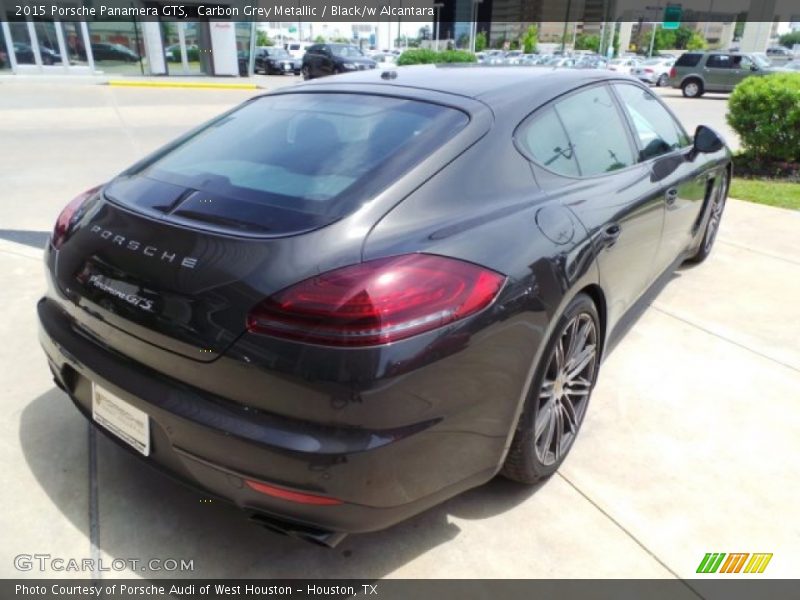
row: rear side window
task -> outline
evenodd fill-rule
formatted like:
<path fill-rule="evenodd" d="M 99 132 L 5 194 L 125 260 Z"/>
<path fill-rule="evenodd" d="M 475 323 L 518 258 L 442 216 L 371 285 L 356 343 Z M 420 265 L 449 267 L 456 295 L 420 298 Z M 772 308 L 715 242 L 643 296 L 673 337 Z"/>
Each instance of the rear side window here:
<path fill-rule="evenodd" d="M 606 86 L 595 86 L 588 89 L 575 93 L 556 103 L 555 108 L 562 122 L 575 154 L 581 176 L 591 176 L 606 173 L 632 165 L 635 161 L 628 138 L 626 126 Z"/>
<path fill-rule="evenodd" d="M 728 69 L 733 68 L 734 61 L 732 56 L 728 55 L 712 55 L 708 57 L 706 63 L 706 67 L 711 68 L 721 68 Z"/>
<path fill-rule="evenodd" d="M 628 115 L 639 143 L 640 151 L 640 160 L 646 160 L 672 151 L 687 146 L 690 141 L 682 128 L 662 105 L 656 97 L 646 90 L 634 85 L 622 84 L 615 84 L 615 88 Z"/>
<path fill-rule="evenodd" d="M 538 112 L 532 121 L 524 126 L 517 139 L 525 151 L 539 164 L 559 174 L 570 176 L 578 176 L 579 172 L 572 147 L 564 129 L 554 109 L 551 107 Z"/>
<path fill-rule="evenodd" d="M 517 134 L 517 140 L 524 152 L 528 154 L 539 164 L 559 174 L 571 176 L 593 176 L 611 172 L 631 165 L 635 163 L 626 125 L 606 86 L 594 86 L 570 95 L 537 112 L 531 120 L 523 125 L 521 132 Z"/>
<path fill-rule="evenodd" d="M 258 207 L 271 207 L 335 219 L 351 211 L 362 202 L 384 188 L 451 138 L 468 123 L 468 115 L 458 110 L 419 101 L 358 94 L 319 93 L 298 93 L 261 97 L 207 127 L 171 151 L 143 167 L 137 174 L 156 180 L 228 199 L 248 203 L 251 211 L 258 211 Z"/>
<path fill-rule="evenodd" d="M 675 64 L 676 67 L 693 67 L 699 64 L 702 54 L 694 53 L 685 53 L 678 58 Z"/>

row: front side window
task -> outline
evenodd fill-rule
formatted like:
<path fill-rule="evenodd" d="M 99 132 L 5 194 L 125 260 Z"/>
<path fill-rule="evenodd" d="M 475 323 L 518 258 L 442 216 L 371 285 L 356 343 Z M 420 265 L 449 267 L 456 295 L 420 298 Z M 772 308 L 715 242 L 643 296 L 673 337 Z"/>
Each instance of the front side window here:
<path fill-rule="evenodd" d="M 641 161 L 665 154 L 688 145 L 689 139 L 682 128 L 662 105 L 656 97 L 646 90 L 634 85 L 622 84 L 615 84 L 615 89 L 619 96 L 625 110 L 629 117 L 639 144 Z"/>
<path fill-rule="evenodd" d="M 573 94 L 555 103 L 555 109 L 565 129 L 575 155 L 581 175 L 586 176 L 598 175 L 614 171 L 631 165 L 635 162 L 628 138 L 626 126 L 606 86 L 594 86 Z"/>

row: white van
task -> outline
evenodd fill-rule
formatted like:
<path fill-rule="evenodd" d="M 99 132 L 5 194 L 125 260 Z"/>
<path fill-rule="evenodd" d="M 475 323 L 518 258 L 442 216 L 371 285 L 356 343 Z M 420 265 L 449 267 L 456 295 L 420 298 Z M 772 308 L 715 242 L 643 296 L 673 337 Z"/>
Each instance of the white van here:
<path fill-rule="evenodd" d="M 302 59 L 308 47 L 314 44 L 310 42 L 300 42 L 292 41 L 284 44 L 284 47 L 292 57 L 298 59 Z"/>

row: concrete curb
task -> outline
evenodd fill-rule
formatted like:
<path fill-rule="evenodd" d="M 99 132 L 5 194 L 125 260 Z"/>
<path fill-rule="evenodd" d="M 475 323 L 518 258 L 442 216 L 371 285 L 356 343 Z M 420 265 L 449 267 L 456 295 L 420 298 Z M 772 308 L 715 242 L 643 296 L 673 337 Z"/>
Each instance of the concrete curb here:
<path fill-rule="evenodd" d="M 108 80 L 107 85 L 114 87 L 138 87 L 161 88 L 180 88 L 203 89 L 221 89 L 244 90 L 254 90 L 262 88 L 256 84 L 232 83 L 202 82 L 156 81 L 116 80 Z"/>

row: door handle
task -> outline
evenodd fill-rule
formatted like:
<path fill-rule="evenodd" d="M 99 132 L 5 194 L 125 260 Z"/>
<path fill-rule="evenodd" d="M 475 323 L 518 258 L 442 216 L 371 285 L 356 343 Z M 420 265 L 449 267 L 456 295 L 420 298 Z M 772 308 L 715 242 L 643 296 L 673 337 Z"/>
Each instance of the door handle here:
<path fill-rule="evenodd" d="M 665 192 L 665 196 L 666 204 L 667 208 L 675 208 L 676 202 L 678 195 L 678 188 L 670 188 Z"/>
<path fill-rule="evenodd" d="M 601 235 L 602 241 L 602 245 L 606 248 L 610 248 L 616 243 L 620 236 L 621 232 L 621 226 L 617 223 L 612 223 L 605 226 Z"/>

